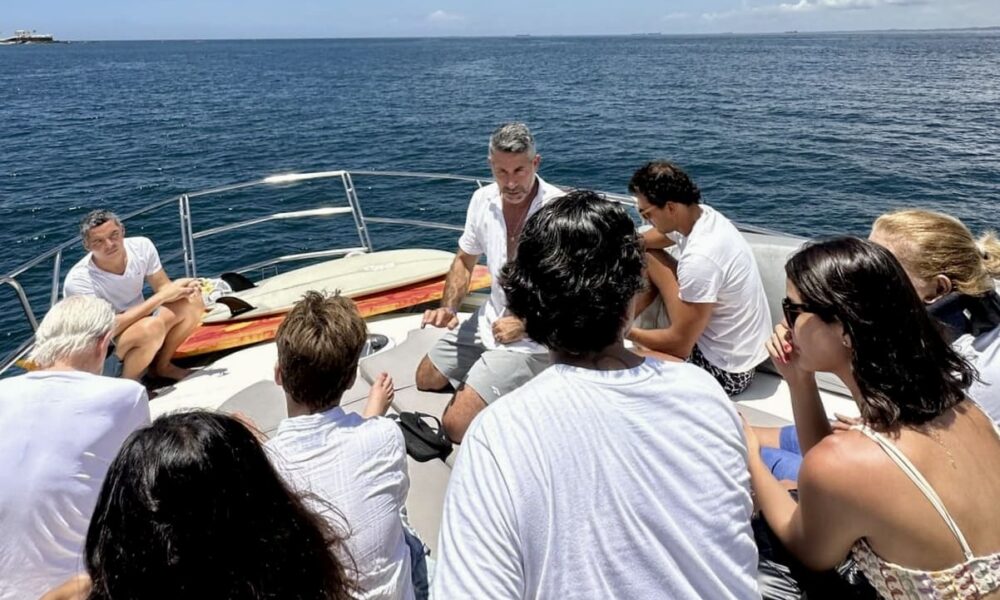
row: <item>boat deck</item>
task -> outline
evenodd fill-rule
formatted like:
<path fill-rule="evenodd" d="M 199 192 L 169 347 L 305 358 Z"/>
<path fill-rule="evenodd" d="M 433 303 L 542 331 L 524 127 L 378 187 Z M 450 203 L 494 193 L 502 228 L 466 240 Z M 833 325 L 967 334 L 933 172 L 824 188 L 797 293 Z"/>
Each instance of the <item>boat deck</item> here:
<path fill-rule="evenodd" d="M 267 343 L 225 356 L 174 385 L 160 390 L 150 405 L 153 418 L 172 411 L 201 408 L 245 415 L 267 435 L 271 435 L 286 415 L 284 394 L 273 378 L 277 352 L 275 343 Z M 422 392 L 416 389 L 414 375 L 419 361 L 445 330 L 432 328 L 419 329 L 421 314 L 410 314 L 369 321 L 369 331 L 387 336 L 394 342 L 384 350 L 361 360 L 358 379 L 342 398 L 341 407 L 350 412 L 362 412 L 370 388 L 368 383 L 385 370 L 393 377 L 396 393 L 391 412 L 419 411 L 440 417 L 450 397 L 449 393 Z M 437 460 L 421 463 L 409 458 L 410 491 L 406 505 L 410 521 L 435 556 L 444 495 L 458 449 L 445 461 Z M 792 422 L 790 395 L 782 378 L 761 370 L 748 390 L 734 398 L 738 408 L 751 424 L 762 426 L 779 426 Z M 849 397 L 826 391 L 821 391 L 827 414 L 857 415 L 857 408 Z"/>

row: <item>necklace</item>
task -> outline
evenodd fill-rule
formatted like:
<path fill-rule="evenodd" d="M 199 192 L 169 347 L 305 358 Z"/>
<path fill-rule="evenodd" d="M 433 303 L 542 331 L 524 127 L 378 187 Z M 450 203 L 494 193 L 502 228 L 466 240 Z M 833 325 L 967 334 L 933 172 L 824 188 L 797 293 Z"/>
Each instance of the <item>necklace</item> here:
<path fill-rule="evenodd" d="M 940 434 L 936 429 L 930 426 L 926 426 L 917 430 L 921 431 L 938 444 L 944 451 L 949 460 L 952 469 L 958 469 L 953 455 L 947 444 L 941 439 Z"/>
<path fill-rule="evenodd" d="M 513 227 L 508 224 L 506 215 L 504 215 L 505 224 L 507 228 L 507 248 L 508 260 L 512 259 L 516 252 L 517 242 L 519 236 L 523 228 L 530 210 L 531 203 L 526 201 L 526 206 L 519 218 Z"/>

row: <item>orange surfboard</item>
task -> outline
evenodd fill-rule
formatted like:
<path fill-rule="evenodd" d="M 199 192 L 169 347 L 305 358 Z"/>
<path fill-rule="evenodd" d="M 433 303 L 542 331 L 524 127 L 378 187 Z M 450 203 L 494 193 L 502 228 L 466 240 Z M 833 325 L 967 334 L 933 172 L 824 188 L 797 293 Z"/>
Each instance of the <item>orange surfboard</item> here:
<path fill-rule="evenodd" d="M 285 318 L 285 313 L 250 320 L 204 324 L 194 331 L 175 353 L 174 358 L 191 357 L 250 345 L 271 340 L 275 337 L 278 327 Z M 354 299 L 361 316 L 365 318 L 440 299 L 443 295 L 444 278 L 440 277 L 428 281 L 412 284 L 391 290 L 359 297 Z M 488 270 L 484 265 L 477 265 L 473 272 L 470 290 L 479 290 L 490 286 L 491 280 Z"/>

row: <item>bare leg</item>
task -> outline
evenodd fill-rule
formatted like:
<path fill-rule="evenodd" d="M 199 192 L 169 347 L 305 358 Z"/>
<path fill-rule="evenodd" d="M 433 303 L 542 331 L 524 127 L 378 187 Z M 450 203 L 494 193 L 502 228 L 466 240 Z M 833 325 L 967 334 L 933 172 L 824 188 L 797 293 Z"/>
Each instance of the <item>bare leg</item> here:
<path fill-rule="evenodd" d="M 647 260 L 646 265 L 649 279 L 658 292 L 664 303 L 668 316 L 673 323 L 675 319 L 676 309 L 680 304 L 679 287 L 677 276 L 677 261 L 670 255 L 663 251 L 654 250 L 645 253 Z"/>
<path fill-rule="evenodd" d="M 486 403 L 476 390 L 462 383 L 450 401 L 442 417 L 442 424 L 448 437 L 455 443 L 461 443 L 470 424 L 477 414 L 486 408 Z"/>
<path fill-rule="evenodd" d="M 659 294 L 657 289 L 648 278 L 648 273 L 647 275 L 647 284 L 646 288 L 636 294 L 633 307 L 634 305 L 633 317 L 636 318 L 651 305 L 655 301 Z"/>
<path fill-rule="evenodd" d="M 191 297 L 182 299 L 163 305 L 156 317 L 163 320 L 166 332 L 162 347 L 157 355 L 155 364 L 153 369 L 156 375 L 171 379 L 180 380 L 187 376 L 192 371 L 178 367 L 171 362 L 174 352 L 190 335 L 199 325 L 204 312 L 204 306 L 200 294 Z"/>
<path fill-rule="evenodd" d="M 444 391 L 451 389 L 450 381 L 437 368 L 426 354 L 419 364 L 416 372 L 415 381 L 417 389 L 423 391 L 431 391 L 435 392 Z"/>
<path fill-rule="evenodd" d="M 679 286 L 676 273 L 677 261 L 671 256 L 663 251 L 653 250 L 646 253 L 646 267 L 650 281 L 662 300 L 670 324 L 676 323 L 679 309 L 683 303 L 679 294 Z M 660 341 L 664 338 L 670 339 L 669 328 L 644 329 L 640 327 L 634 326 L 626 336 L 640 347 L 640 354 L 670 360 L 671 355 L 664 352 L 661 348 L 665 345 L 669 345 L 668 341 Z"/>
<path fill-rule="evenodd" d="M 166 332 L 163 322 L 155 317 L 146 317 L 137 321 L 122 333 L 116 341 L 116 354 L 123 362 L 122 377 L 135 380 L 139 379 L 144 371 L 152 362 L 163 343 Z"/>

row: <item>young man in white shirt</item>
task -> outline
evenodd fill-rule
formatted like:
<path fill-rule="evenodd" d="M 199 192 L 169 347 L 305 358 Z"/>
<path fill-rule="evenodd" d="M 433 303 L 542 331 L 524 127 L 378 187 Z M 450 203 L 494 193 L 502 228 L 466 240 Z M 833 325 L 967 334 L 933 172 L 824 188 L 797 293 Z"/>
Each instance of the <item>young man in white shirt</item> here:
<path fill-rule="evenodd" d="M 667 161 L 653 161 L 636 171 L 629 183 L 629 190 L 635 197 L 640 216 L 654 227 L 643 236 L 647 247 L 646 261 L 651 287 L 640 298 L 636 311 L 644 310 L 659 296 L 663 301 L 669 321 L 668 328 L 649 330 L 633 327 L 627 337 L 653 355 L 668 355 L 688 360 L 711 373 L 730 396 L 738 394 L 750 386 L 756 366 L 768 357 L 763 345 L 771 330 L 770 314 L 761 277 L 749 244 L 728 219 L 701 201 L 700 190 L 683 170 Z M 661 249 L 674 245 L 679 249 L 676 259 Z"/>
<path fill-rule="evenodd" d="M 632 221 L 623 208 L 587 191 L 574 191 L 546 206 L 527 223 L 515 260 L 504 269 L 501 281 L 512 313 L 523 319 L 527 333 L 547 347 L 554 365 L 476 417 L 460 450 L 446 494 L 434 582 L 434 597 L 508 599 L 531 598 L 668 598 L 680 600 L 760 598 L 756 582 L 757 554 L 750 523 L 752 510 L 745 443 L 739 416 L 720 386 L 706 372 L 687 363 L 640 357 L 624 348 L 623 335 L 631 322 L 633 298 L 642 285 L 642 249 Z"/>
<path fill-rule="evenodd" d="M 115 314 L 108 302 L 90 297 L 73 297 L 55 304 L 37 329 L 31 359 L 40 370 L 0 381 L 0 600 L 37 598 L 69 577 L 85 571 L 82 555 L 90 519 L 109 465 L 127 436 L 150 421 L 147 395 L 137 382 L 100 376 L 114 325 Z"/>
<path fill-rule="evenodd" d="M 346 545 L 358 569 L 359 599 L 413 600 L 414 588 L 411 576 L 411 556 L 401 516 L 409 488 L 405 443 L 398 425 L 384 417 L 393 396 L 392 380 L 384 372 L 375 382 L 363 415 L 346 412 L 339 406 L 343 393 L 353 385 L 368 329 L 351 300 L 338 295 L 330 297 L 310 291 L 290 311 L 276 333 L 278 360 L 275 371 L 276 382 L 284 388 L 289 416 L 279 426 L 276 434 L 266 444 L 278 469 L 290 485 L 321 500 L 314 507 L 339 529 L 348 529 Z"/>
<path fill-rule="evenodd" d="M 169 379 L 182 380 L 190 371 L 176 366 L 171 361 L 173 354 L 201 322 L 204 310 L 200 287 L 196 279 L 184 278 L 171 281 L 161 264 L 155 246 L 145 237 L 126 238 L 124 226 L 115 214 L 106 210 L 94 210 L 85 216 L 80 225 L 80 233 L 84 247 L 89 252 L 67 272 L 63 291 L 66 297 L 81 295 L 94 296 L 108 301 L 117 313 L 114 334 L 114 353 L 122 363 L 121 377 L 138 380 L 151 365 L 151 374 Z M 154 292 L 149 298 L 143 298 L 143 287 L 148 281 Z"/>
<path fill-rule="evenodd" d="M 433 391 L 456 390 L 444 413 L 442 423 L 447 435 L 459 444 L 469 424 L 477 413 L 501 396 L 524 384 L 549 364 L 545 349 L 525 335 L 523 324 L 507 312 L 504 292 L 494 283 L 488 302 L 471 318 L 460 325 L 456 313 L 468 290 L 472 272 L 480 255 L 485 253 L 489 271 L 495 283 L 503 266 L 514 255 L 521 232 L 528 218 L 563 191 L 544 182 L 536 173 L 542 157 L 537 154 L 533 137 L 523 123 L 508 123 L 497 128 L 490 137 L 488 159 L 496 182 L 475 191 L 469 204 L 466 223 L 455 260 L 447 277 L 441 308 L 425 311 L 422 326 L 447 327 L 450 331 L 431 349 L 418 366 L 416 380 L 417 389 Z"/>

